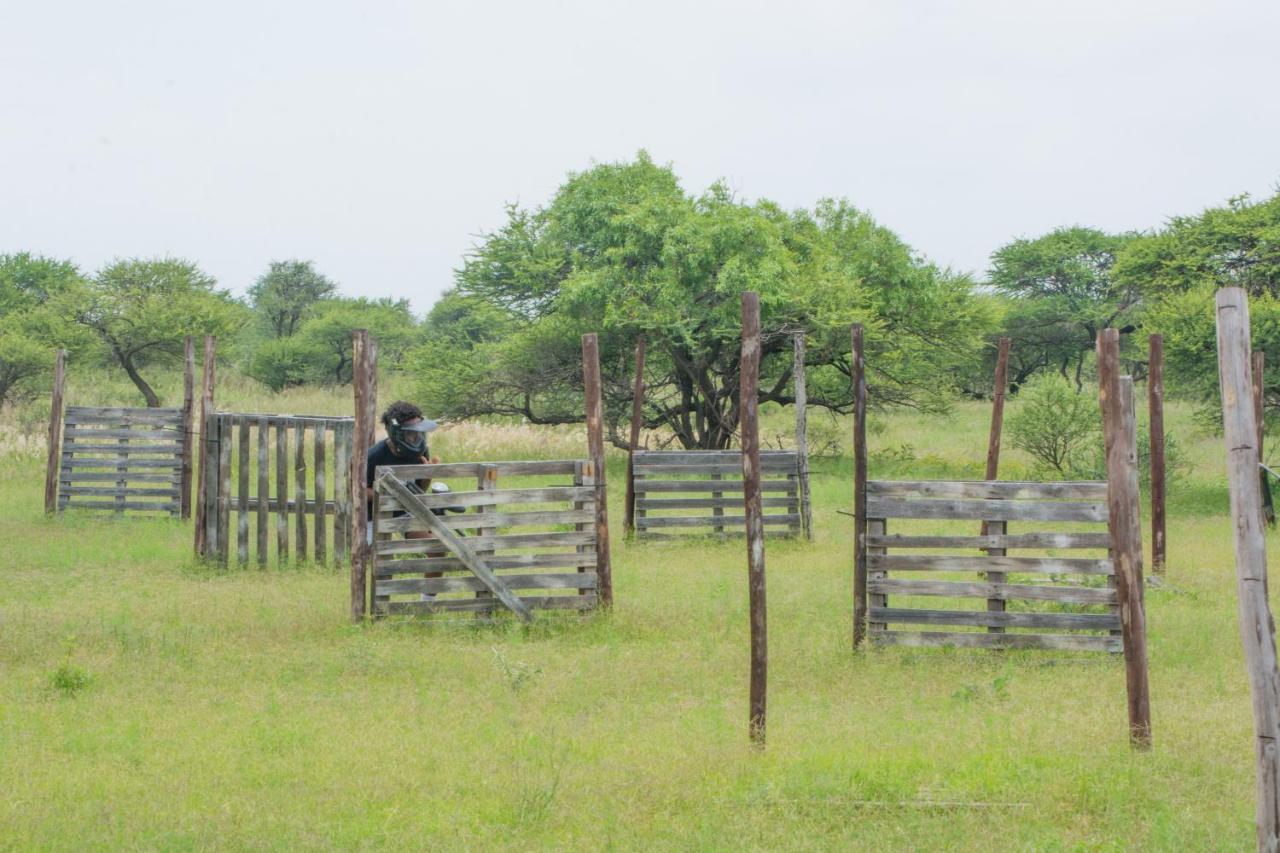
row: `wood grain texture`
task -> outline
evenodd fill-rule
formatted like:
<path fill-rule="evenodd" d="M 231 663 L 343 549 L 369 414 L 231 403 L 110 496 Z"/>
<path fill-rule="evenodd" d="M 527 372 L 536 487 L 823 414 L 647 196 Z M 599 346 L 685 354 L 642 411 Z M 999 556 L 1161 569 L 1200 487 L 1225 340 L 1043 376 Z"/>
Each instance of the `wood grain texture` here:
<path fill-rule="evenodd" d="M 855 651 L 863 644 L 867 631 L 868 585 L 867 557 L 870 547 L 881 548 L 870 545 L 867 510 L 868 462 L 866 438 L 867 390 L 865 375 L 864 331 L 862 324 L 854 324 L 851 328 L 851 375 L 854 404 L 853 442 L 854 458 L 854 514 L 855 522 L 853 588 L 853 623 L 852 640 Z"/>
<path fill-rule="evenodd" d="M 931 596 L 961 598 L 980 598 L 1005 600 L 1047 601 L 1064 604 L 1101 605 L 1111 605 L 1118 601 L 1114 590 L 1105 588 L 1052 584 L 1017 584 L 990 582 L 967 582 L 906 579 L 884 579 L 868 583 L 869 590 L 877 593 L 913 596 Z"/>
<path fill-rule="evenodd" d="M 875 630 L 871 634 L 872 644 L 880 646 L 947 647 L 997 649 L 1032 649 L 1066 651 L 1119 652 L 1122 646 L 1118 637 L 1080 634 L 1055 635 L 1037 634 L 995 634 L 971 632 L 940 632 L 888 631 Z"/>
<path fill-rule="evenodd" d="M 764 523 L 760 486 L 762 463 L 759 440 L 758 403 L 761 350 L 760 311 L 758 294 L 746 291 L 742 295 L 742 328 L 739 370 L 741 460 L 747 552 L 750 635 L 749 739 L 760 748 L 766 743 L 768 661 Z M 646 519 L 649 525 L 674 519 Z"/>
<path fill-rule="evenodd" d="M 55 357 L 53 380 L 51 394 L 51 410 L 47 441 L 47 456 L 44 504 L 46 514 L 53 514 L 58 509 L 58 473 L 61 450 L 65 385 L 65 373 L 66 353 L 65 349 L 59 349 Z"/>
<path fill-rule="evenodd" d="M 1067 550 L 1088 549 L 1093 550 L 1110 548 L 1110 536 L 1106 533 L 1073 533 L 1030 533 L 978 536 L 897 534 L 869 537 L 867 541 L 868 546 L 883 548 L 960 549 L 1062 549 Z"/>
<path fill-rule="evenodd" d="M 184 521 L 191 516 L 193 458 L 195 441 L 194 430 L 195 389 L 194 385 L 195 371 L 195 354 L 194 339 L 190 336 L 185 336 L 184 347 L 183 397 L 181 428 L 181 455 L 180 516 Z"/>
<path fill-rule="evenodd" d="M 597 570 L 599 577 L 599 598 L 603 607 L 608 608 L 613 605 L 610 541 L 608 525 L 606 472 L 604 454 L 603 404 L 598 339 L 594 332 L 582 336 L 582 347 L 588 452 L 591 463 L 591 475 L 594 479 L 594 508 L 596 528 Z"/>
<path fill-rule="evenodd" d="M 197 556 L 207 559 L 215 552 L 208 545 L 209 528 L 216 523 L 216 477 L 214 473 L 216 468 L 217 450 L 211 432 L 212 420 L 215 414 L 214 395 L 216 340 L 213 336 L 205 336 L 202 368 L 199 437 L 200 461 L 197 473 L 197 492 L 202 509 L 197 515 L 194 534 L 194 549 Z"/>
<path fill-rule="evenodd" d="M 885 555 L 868 555 L 868 566 L 879 571 L 956 572 L 974 571 L 1016 573 L 1108 575 L 1115 573 L 1110 559 L 1047 557 L 966 556 L 919 554 L 889 554 Z"/>
<path fill-rule="evenodd" d="M 868 496 L 882 498 L 938 498 L 1053 501 L 1062 500 L 1105 501 L 1107 497 L 1107 483 L 1102 481 L 1019 482 L 1015 481 L 870 481 L 866 487 Z"/>
<path fill-rule="evenodd" d="M 867 517 L 910 519 L 1033 521 L 1080 522 L 1105 522 L 1107 518 L 1106 503 L 1060 501 L 970 500 L 952 499 L 938 500 L 877 498 L 869 496 L 867 500 Z"/>

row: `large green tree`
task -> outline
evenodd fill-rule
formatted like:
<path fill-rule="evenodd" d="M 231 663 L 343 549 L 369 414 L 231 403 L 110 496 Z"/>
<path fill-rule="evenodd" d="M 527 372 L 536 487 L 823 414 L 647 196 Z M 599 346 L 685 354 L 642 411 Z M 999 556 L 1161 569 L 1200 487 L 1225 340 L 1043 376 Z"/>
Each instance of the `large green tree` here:
<path fill-rule="evenodd" d="M 336 291 L 336 284 L 315 270 L 311 261 L 289 260 L 271 262 L 268 269 L 248 290 L 249 304 L 267 324 L 276 338 L 292 337 L 319 301 L 332 297 Z"/>
<path fill-rule="evenodd" d="M 632 348 L 642 334 L 649 343 L 644 422 L 670 431 L 684 447 L 727 447 L 737 433 L 740 408 L 738 372 L 740 293 L 760 292 L 764 331 L 761 401 L 791 402 L 791 337 L 800 330 L 810 336 L 810 403 L 840 411 L 850 408 L 848 324 L 860 320 L 868 326 L 872 392 L 877 400 L 943 407 L 953 366 L 972 357 L 986 328 L 967 281 L 920 261 L 897 237 L 845 202 L 825 201 L 812 211 L 786 212 L 770 202 L 743 203 L 719 183 L 697 197 L 684 193 L 670 167 L 655 164 L 642 152 L 634 161 L 599 165 L 570 177 L 547 206 L 531 210 L 509 207 L 506 224 L 483 238 L 459 271 L 446 322 L 433 311 L 426 342 L 411 353 L 408 366 L 420 379 L 420 395 L 433 412 L 460 417 L 488 414 L 517 415 L 537 424 L 582 421 L 580 334 L 600 332 L 608 423 L 616 442 L 629 405 Z"/>
<path fill-rule="evenodd" d="M 53 306 L 83 282 L 74 263 L 22 252 L 0 255 L 0 404 L 17 396 L 34 393 L 47 378 L 57 347 L 65 347 L 74 354 L 82 353 L 92 342 L 83 331 L 68 321 Z"/>
<path fill-rule="evenodd" d="M 244 308 L 216 287 L 215 280 L 188 261 L 172 258 L 119 260 L 104 267 L 87 283 L 66 295 L 67 311 L 101 340 L 113 362 L 123 369 L 143 397 L 148 407 L 160 407 L 160 399 L 142 373 L 148 366 L 175 362 L 182 356 L 184 336 L 223 335 L 242 324 Z"/>

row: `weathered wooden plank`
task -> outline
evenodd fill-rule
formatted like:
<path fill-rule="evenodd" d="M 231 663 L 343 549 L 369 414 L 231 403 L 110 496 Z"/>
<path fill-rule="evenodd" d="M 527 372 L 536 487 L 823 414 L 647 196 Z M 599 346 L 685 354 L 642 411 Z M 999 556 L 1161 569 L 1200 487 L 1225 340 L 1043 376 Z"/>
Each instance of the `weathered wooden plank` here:
<path fill-rule="evenodd" d="M 66 351 L 60 348 L 56 353 L 51 396 L 51 411 L 47 437 L 47 448 L 44 508 L 46 513 L 54 513 L 57 508 L 57 477 L 60 458 L 64 395 L 65 391 L 65 373 Z"/>
<path fill-rule="evenodd" d="M 1115 573 L 1110 559 L 1052 557 L 1018 557 L 915 554 L 888 554 L 884 555 L 868 555 L 869 565 L 877 570 L 892 571 L 966 572 L 971 571 L 1018 573 L 1110 575 Z"/>
<path fill-rule="evenodd" d="M 191 487 L 193 468 L 193 438 L 195 396 L 195 359 L 194 338 L 186 335 L 184 343 L 183 404 L 181 408 L 181 463 L 180 486 L 180 514 L 182 519 L 189 519 L 191 508 Z"/>
<path fill-rule="evenodd" d="M 117 427 L 122 424 L 145 426 L 158 426 L 181 427 L 183 419 L 182 409 L 150 409 L 144 408 L 87 410 L 82 407 L 67 407 L 65 422 L 82 428 L 97 427 Z"/>
<path fill-rule="evenodd" d="M 155 511 L 174 512 L 179 506 L 176 496 L 170 501 L 124 501 L 118 496 L 111 500 L 94 500 L 68 494 L 66 502 L 66 508 L 77 509 L 97 509 L 112 510 L 117 512 L 126 511 Z"/>
<path fill-rule="evenodd" d="M 293 424 L 294 438 L 294 500 L 291 505 L 294 513 L 296 557 L 297 562 L 305 562 L 308 557 L 308 513 L 313 511 L 313 506 L 306 500 L 306 459 L 305 446 L 306 424 L 299 421 Z"/>
<path fill-rule="evenodd" d="M 766 740 L 767 684 L 768 661 L 765 536 L 760 483 L 763 466 L 759 443 L 759 379 L 762 344 L 758 293 L 747 291 L 741 295 L 741 341 L 739 369 L 740 435 L 742 453 L 739 461 L 744 485 L 744 510 L 747 545 L 750 645 L 749 738 L 755 744 L 762 748 Z M 648 518 L 647 524 L 669 520 Z"/>
<path fill-rule="evenodd" d="M 872 621 L 894 624 L 919 624 L 988 627 L 1046 628 L 1072 630 L 1111 630 L 1119 627 L 1119 618 L 1109 614 L 1050 613 L 1044 612 L 1012 612 L 933 610 L 906 608 L 873 608 L 869 614 Z"/>
<path fill-rule="evenodd" d="M 637 450 L 637 458 L 647 464 L 700 464 L 710 461 L 740 463 L 741 450 Z M 795 459 L 797 452 L 788 450 L 762 450 L 760 454 L 762 460 Z M 737 473 L 741 473 L 740 466 Z"/>
<path fill-rule="evenodd" d="M 439 599 L 425 601 L 377 602 L 377 612 L 391 615 L 406 615 L 457 612 L 488 612 L 497 611 L 503 606 L 495 599 Z M 565 595 L 534 597 L 521 597 L 522 603 L 531 610 L 589 610 L 597 606 L 597 594 L 580 595 Z"/>
<path fill-rule="evenodd" d="M 415 504 L 412 495 L 404 484 L 393 476 L 384 474 L 375 481 L 377 489 L 398 498 L 409 513 L 427 526 L 445 548 L 463 561 L 476 577 L 480 578 L 499 601 L 524 621 L 531 621 L 533 617 L 529 609 L 505 584 L 474 551 L 467 542 L 442 522 L 441 518 L 433 514 L 430 510 Z M 472 599 L 477 602 L 484 603 L 484 599 Z"/>
<path fill-rule="evenodd" d="M 862 324 L 852 324 L 851 329 L 851 377 L 854 406 L 854 419 L 852 440 L 854 456 L 854 517 L 855 521 L 854 542 L 853 621 L 852 644 L 855 652 L 865 640 L 867 630 L 868 586 L 867 556 L 873 546 L 877 553 L 883 553 L 880 547 L 871 545 L 866 510 L 866 487 L 868 480 L 868 461 L 866 439 L 867 387 L 865 375 L 864 332 Z M 882 594 L 877 594 L 882 605 L 888 599 Z M 884 534 L 882 520 L 877 534 Z"/>
<path fill-rule="evenodd" d="M 249 438 L 250 424 L 248 420 L 241 420 L 237 425 L 237 559 L 242 566 L 248 562 L 248 538 L 249 516 L 248 511 L 250 466 L 249 461 Z"/>
<path fill-rule="evenodd" d="M 217 474 L 219 483 L 217 498 L 217 516 L 218 522 L 216 526 L 219 563 L 225 567 L 229 562 L 230 539 L 231 471 L 232 443 L 232 432 L 229 420 L 222 416 L 218 416 L 215 421 L 219 436 L 218 443 L 219 453 Z"/>
<path fill-rule="evenodd" d="M 732 494 L 741 494 L 744 486 L 740 480 L 659 480 L 637 479 L 635 487 L 638 497 L 651 493 L 697 493 L 706 492 Z M 783 492 L 794 495 L 795 484 L 792 480 L 761 480 L 761 492 Z"/>
<path fill-rule="evenodd" d="M 68 486 L 63 488 L 63 492 L 69 496 L 122 496 L 126 498 L 133 496 L 146 497 L 179 497 L 177 483 L 166 488 L 106 487 Z"/>
<path fill-rule="evenodd" d="M 176 439 L 173 443 L 153 444 L 140 444 L 130 443 L 124 446 L 126 455 L 130 456 L 150 454 L 154 455 L 177 456 L 183 452 L 180 444 Z M 119 454 L 121 450 L 119 443 L 105 444 L 87 444 L 82 440 L 75 442 L 74 447 L 77 456 L 85 454 Z"/>
<path fill-rule="evenodd" d="M 462 508 L 533 503 L 553 503 L 557 502 L 592 501 L 596 492 L 593 487 L 561 487 L 512 489 L 485 491 L 452 492 L 441 494 L 424 494 L 415 496 L 420 505 L 433 509 L 457 507 Z M 399 509 L 393 498 L 383 502 L 384 508 Z M 378 476 L 384 472 L 396 472 L 400 469 L 378 467 L 377 472 Z"/>
<path fill-rule="evenodd" d="M 474 576 L 453 576 L 455 577 L 386 579 L 379 577 L 376 582 L 376 595 L 420 594 L 424 593 L 433 594 L 461 592 L 489 592 L 483 582 Z M 506 574 L 499 576 L 510 589 L 580 589 L 593 590 L 597 588 L 597 575 L 593 572 L 573 573 L 543 573 L 518 575 Z"/>
<path fill-rule="evenodd" d="M 198 509 L 194 529 L 194 549 L 197 557 L 208 559 L 216 550 L 210 547 L 210 527 L 216 523 L 216 500 L 214 472 L 216 468 L 216 444 L 212 439 L 212 421 L 215 415 L 214 396 L 215 357 L 216 345 L 214 336 L 205 336 L 200 405 L 201 415 L 198 440 L 199 456 L 196 484 Z"/>
<path fill-rule="evenodd" d="M 176 480 L 173 472 L 147 470 L 142 472 L 134 471 L 117 472 L 113 471 L 66 471 L 59 475 L 59 482 L 64 485 L 80 482 L 118 482 L 122 480 L 126 482 L 172 483 Z"/>
<path fill-rule="evenodd" d="M 710 516 L 723 530 L 723 510 L 727 508 L 738 509 L 742 504 L 742 498 L 735 497 L 709 498 L 640 499 L 636 503 L 642 508 L 649 511 L 684 509 L 713 509 L 719 512 Z M 797 501 L 788 497 L 765 497 L 760 500 L 763 508 L 795 508 Z"/>
<path fill-rule="evenodd" d="M 367 479 L 367 453 L 373 445 L 376 433 L 377 379 L 377 345 L 364 328 L 353 331 L 353 400 L 355 419 L 352 425 L 352 449 L 347 486 L 351 494 L 351 550 L 349 583 L 350 617 L 353 621 L 362 620 L 366 613 L 375 612 L 377 600 L 370 577 L 374 558 L 367 539 L 370 529 L 375 542 L 387 537 L 369 517 L 370 509 L 376 508 L 383 493 L 375 490 L 370 503 Z"/>
<path fill-rule="evenodd" d="M 288 519 L 288 509 L 281 506 L 281 502 L 286 502 L 289 491 L 289 475 L 288 430 L 286 425 L 280 424 L 275 427 L 276 451 L 276 497 L 275 506 L 269 508 L 276 513 L 276 545 L 278 566 L 286 562 L 289 552 Z"/>
<path fill-rule="evenodd" d="M 178 441 L 177 427 L 171 430 L 127 429 L 98 429 L 78 427 L 68 425 L 64 433 L 67 437 L 79 440 L 114 439 L 127 439 L 135 441 L 162 441 L 167 440 Z"/>
<path fill-rule="evenodd" d="M 593 500 L 596 532 L 597 570 L 599 577 L 599 598 L 601 605 L 607 609 L 613 605 L 610 536 L 608 521 L 607 490 L 607 474 L 605 463 L 602 388 L 598 340 L 597 333 L 587 333 L 581 339 L 583 367 L 585 416 L 588 450 L 595 493 Z"/>
<path fill-rule="evenodd" d="M 177 456 L 167 459 L 157 459 L 149 458 L 139 459 L 131 457 L 126 453 L 121 453 L 114 457 L 82 457 L 77 453 L 68 461 L 64 461 L 63 467 L 69 470 L 76 470 L 109 468 L 121 472 L 140 469 L 180 471 L 180 461 Z"/>
<path fill-rule="evenodd" d="M 1105 533 L 1025 533 L 994 536 L 892 534 L 882 536 L 868 537 L 867 544 L 873 547 L 893 548 L 1004 549 L 1104 549 L 1110 546 L 1110 536 Z"/>
<path fill-rule="evenodd" d="M 532 460 L 530 461 L 504 461 L 480 463 L 443 463 L 416 465 L 394 466 L 395 475 L 402 481 L 456 477 L 477 477 L 485 465 L 494 468 L 500 477 L 528 476 L 573 475 L 575 460 Z"/>
<path fill-rule="evenodd" d="M 469 536 L 469 543 L 477 550 L 485 549 L 499 551 L 520 548 L 538 548 L 594 546 L 594 530 L 579 531 Z M 376 544 L 376 550 L 379 555 L 419 552 L 423 549 L 422 540 L 390 540 Z"/>
<path fill-rule="evenodd" d="M 335 565 L 341 565 L 348 558 L 348 538 L 351 526 L 350 517 L 351 492 L 350 481 L 352 442 L 352 425 L 338 425 L 334 432 L 334 517 L 333 521 L 334 559 Z"/>
<path fill-rule="evenodd" d="M 928 500 L 894 499 L 867 497 L 868 517 L 914 519 L 1104 522 L 1108 519 L 1105 503 L 998 500 Z"/>
<path fill-rule="evenodd" d="M 257 437 L 257 481 L 256 536 L 257 558 L 260 566 L 265 567 L 268 561 L 268 505 L 270 492 L 269 477 L 270 471 L 268 441 L 270 431 L 264 418 L 258 422 L 256 433 Z"/>
<path fill-rule="evenodd" d="M 1107 485 L 1105 481 L 1069 481 L 1047 482 L 1013 481 L 868 481 L 867 496 L 881 498 L 950 498 L 1024 500 L 1054 500 L 1069 499 L 1095 501 L 1106 501 Z"/>
<path fill-rule="evenodd" d="M 597 560 L 595 552 L 576 552 L 569 553 L 547 554 L 481 555 L 488 566 L 493 570 L 532 568 L 589 568 L 596 565 Z M 428 572 L 469 570 L 465 563 L 456 556 L 428 556 L 405 559 L 378 559 L 375 573 L 379 576 L 388 576 L 400 574 L 415 574 Z M 440 546 L 419 544 L 419 549 L 437 548 Z M 468 538 L 468 544 L 473 545 L 472 541 Z M 431 540 L 417 540 L 421 543 Z"/>
<path fill-rule="evenodd" d="M 580 511 L 569 510 L 505 513 L 450 514 L 437 517 L 444 526 L 454 530 L 491 527 L 502 528 L 523 526 L 573 524 L 594 521 L 595 515 L 593 510 L 588 509 Z M 424 529 L 412 516 L 380 520 L 380 529 L 386 532 L 399 532 Z"/>
<path fill-rule="evenodd" d="M 324 563 L 327 558 L 326 513 L 319 508 L 326 500 L 326 429 L 322 426 L 316 428 L 313 435 L 314 445 L 314 471 L 313 480 L 315 508 L 313 512 L 314 535 L 312 544 L 315 563 Z"/>
<path fill-rule="evenodd" d="M 717 525 L 740 525 L 745 523 L 745 516 L 709 516 L 646 517 L 638 520 L 640 529 L 683 527 L 701 527 Z M 794 525 L 800 522 L 797 514 L 764 514 L 762 518 L 763 525 Z"/>
<path fill-rule="evenodd" d="M 740 473 L 741 465 L 732 461 L 710 461 L 686 464 L 666 463 L 642 463 L 637 456 L 635 467 L 637 472 L 649 476 L 660 474 L 692 476 L 707 475 L 715 473 L 726 474 Z M 795 474 L 797 461 L 794 454 L 790 454 L 790 460 L 776 458 L 767 460 L 762 459 L 762 474 Z"/>
<path fill-rule="evenodd" d="M 1121 640 L 1115 637 L 1095 635 L 999 634 L 960 632 L 925 632 L 872 630 L 870 637 L 875 646 L 944 647 L 949 646 L 965 648 L 1008 649 L 1035 649 L 1063 651 L 1121 652 Z"/>
<path fill-rule="evenodd" d="M 985 582 L 961 582 L 887 578 L 868 582 L 868 590 L 876 593 L 915 596 L 936 596 L 941 597 L 1047 601 L 1066 604 L 1109 605 L 1117 603 L 1115 591 L 1109 588 L 1040 584 L 1016 584 Z"/>

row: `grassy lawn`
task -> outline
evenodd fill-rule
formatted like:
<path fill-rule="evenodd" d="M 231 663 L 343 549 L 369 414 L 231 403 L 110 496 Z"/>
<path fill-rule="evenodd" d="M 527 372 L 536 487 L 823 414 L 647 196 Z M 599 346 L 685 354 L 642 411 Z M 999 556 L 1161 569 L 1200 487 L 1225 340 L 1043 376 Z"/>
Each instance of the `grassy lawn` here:
<path fill-rule="evenodd" d="M 815 542 L 770 542 L 767 551 L 770 665 L 768 749 L 754 753 L 747 743 L 747 599 L 742 540 L 634 544 L 621 538 L 622 460 L 611 460 L 610 499 L 615 531 L 615 610 L 586 618 L 545 616 L 532 626 L 396 620 L 353 626 L 347 621 L 347 575 L 329 567 L 211 570 L 192 561 L 190 527 L 165 519 L 112 519 L 85 513 L 42 518 L 43 462 L 19 443 L 0 464 L 0 785 L 0 847 L 323 848 L 327 847 L 717 849 L 1246 849 L 1253 845 L 1252 723 L 1235 610 L 1235 585 L 1221 439 L 1198 433 L 1180 407 L 1170 418 L 1192 470 L 1172 491 L 1168 577 L 1147 593 L 1155 749 L 1138 755 L 1127 746 L 1123 664 L 1119 657 L 1063 653 L 849 648 L 852 559 L 850 460 L 814 461 Z M 883 418 L 873 438 L 872 477 L 981 476 L 988 408 L 965 403 L 948 419 L 904 414 Z M 432 448 L 448 459 L 560 455 L 578 446 L 574 431 L 465 427 L 444 433 Z M 342 411 L 346 399 L 305 401 L 311 411 Z M 1004 476 L 1025 474 L 1027 461 L 1009 453 Z M 772 434 L 787 431 L 786 415 L 774 414 Z"/>

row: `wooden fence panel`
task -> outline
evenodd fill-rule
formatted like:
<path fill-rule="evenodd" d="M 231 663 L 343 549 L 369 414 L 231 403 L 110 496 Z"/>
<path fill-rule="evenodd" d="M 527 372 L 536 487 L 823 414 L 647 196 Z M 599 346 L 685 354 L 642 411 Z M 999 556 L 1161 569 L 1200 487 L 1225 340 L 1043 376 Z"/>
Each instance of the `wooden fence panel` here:
<path fill-rule="evenodd" d="M 183 462 L 189 442 L 183 409 L 145 409 L 86 407 L 66 407 L 62 422 L 62 439 L 59 454 L 57 509 L 110 509 L 117 513 L 158 511 L 178 516 L 182 506 Z"/>

